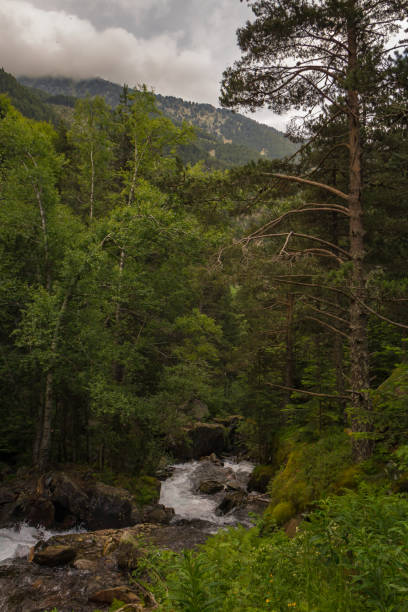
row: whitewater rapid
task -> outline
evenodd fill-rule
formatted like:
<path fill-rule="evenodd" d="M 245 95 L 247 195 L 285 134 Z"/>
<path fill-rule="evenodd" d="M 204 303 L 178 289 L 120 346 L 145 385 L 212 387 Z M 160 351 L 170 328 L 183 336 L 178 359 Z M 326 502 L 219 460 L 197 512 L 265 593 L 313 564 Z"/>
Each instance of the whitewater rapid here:
<path fill-rule="evenodd" d="M 174 465 L 172 475 L 162 483 L 159 503 L 174 509 L 176 521 L 182 519 L 193 521 L 198 519 L 214 525 L 214 531 L 223 526 L 236 524 L 238 520 L 233 511 L 225 515 L 218 515 L 216 510 L 224 494 L 204 495 L 196 492 L 196 484 L 197 474 L 202 465 L 201 461 L 191 461 Z M 44 528 L 35 528 L 23 523 L 15 527 L 0 529 L 0 564 L 9 558 L 26 557 L 32 547 L 40 540 L 46 540 L 54 535 L 64 533 L 77 533 L 84 530 L 78 529 L 63 532 L 51 531 Z M 245 487 L 254 466 L 249 462 L 245 461 L 237 462 L 232 459 L 224 460 L 223 470 Z"/>
<path fill-rule="evenodd" d="M 217 515 L 216 509 L 220 502 L 220 495 L 204 495 L 196 492 L 194 478 L 195 473 L 202 464 L 198 461 L 191 461 L 173 466 L 174 471 L 171 477 L 162 482 L 160 499 L 159 503 L 174 509 L 177 519 L 195 520 L 200 519 L 220 526 L 235 524 L 237 521 L 233 513 L 225 515 Z M 224 460 L 224 470 L 231 470 L 236 479 L 246 484 L 253 469 L 253 464 L 246 461 L 236 462 L 232 460 Z"/>
<path fill-rule="evenodd" d="M 78 533 L 83 530 L 75 529 L 67 531 L 51 531 L 40 527 L 36 528 L 23 523 L 11 528 L 6 528 L 0 529 L 0 563 L 11 558 L 21 558 L 27 556 L 32 546 L 41 540 L 47 540 L 53 535 L 65 533 Z"/>

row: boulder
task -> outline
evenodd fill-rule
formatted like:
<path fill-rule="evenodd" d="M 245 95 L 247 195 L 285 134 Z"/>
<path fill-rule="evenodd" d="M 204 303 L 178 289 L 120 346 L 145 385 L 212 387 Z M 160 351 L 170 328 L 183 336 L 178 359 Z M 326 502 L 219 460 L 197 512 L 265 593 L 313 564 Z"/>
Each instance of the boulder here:
<path fill-rule="evenodd" d="M 201 493 L 210 495 L 218 492 L 224 489 L 224 485 L 222 482 L 215 480 L 203 480 L 198 487 L 198 491 Z"/>
<path fill-rule="evenodd" d="M 144 521 L 143 513 L 132 494 L 124 488 L 110 486 L 95 480 L 92 476 L 76 471 L 51 471 L 38 477 L 38 473 L 26 473 L 24 479 L 16 479 L 10 483 L 9 487 L 0 487 L 0 527 L 8 527 L 20 522 L 25 522 L 34 526 L 42 526 L 48 529 L 52 528 L 68 530 L 79 524 L 90 530 L 127 527 Z"/>
<path fill-rule="evenodd" d="M 10 512 L 10 519 L 14 522 L 25 522 L 33 526 L 38 526 L 40 525 L 48 529 L 54 526 L 55 522 L 55 507 L 51 500 L 44 496 L 25 495 L 23 492 L 17 499 L 13 506 L 9 508 Z"/>
<path fill-rule="evenodd" d="M 136 569 L 141 559 L 147 555 L 147 550 L 140 545 L 140 542 L 129 534 L 125 534 L 120 540 L 117 549 L 116 554 L 118 567 L 123 570 L 131 571 Z"/>
<path fill-rule="evenodd" d="M 245 505 L 247 498 L 247 494 L 243 491 L 236 491 L 227 493 L 217 508 L 217 512 L 220 514 L 226 514 L 235 508 Z"/>
<path fill-rule="evenodd" d="M 184 439 L 180 442 L 174 443 L 170 449 L 175 458 L 180 460 L 199 459 L 202 457 L 207 456 L 213 453 L 219 454 L 226 450 L 228 443 L 228 431 L 222 424 L 208 423 L 203 423 L 199 422 L 184 431 Z"/>
<path fill-rule="evenodd" d="M 61 545 L 51 545 L 34 551 L 33 557 L 32 559 L 34 563 L 51 567 L 68 564 L 75 559 L 76 553 L 73 547 Z"/>
<path fill-rule="evenodd" d="M 143 603 L 139 596 L 129 587 L 124 585 L 115 587 L 104 589 L 92 593 L 88 596 L 89 601 L 100 603 L 105 603 L 110 605 L 115 599 L 124 603 L 139 604 Z"/>
<path fill-rule="evenodd" d="M 213 463 L 207 459 L 200 462 L 196 467 L 191 477 L 193 488 L 198 491 L 203 483 L 209 482 L 211 481 L 220 483 L 223 487 L 226 482 L 232 475 L 232 470 L 225 468 Z"/>
<path fill-rule="evenodd" d="M 174 516 L 175 513 L 173 508 L 168 508 L 161 504 L 156 504 L 154 505 L 148 506 L 143 509 L 143 522 L 165 524 L 169 524 Z"/>
<path fill-rule="evenodd" d="M 90 489 L 88 494 L 89 500 L 85 518 L 84 519 L 89 529 L 93 530 L 97 529 L 116 528 L 129 526 L 131 524 L 132 508 L 132 497 L 129 492 L 124 489 L 113 487 L 97 482 Z"/>
<path fill-rule="evenodd" d="M 241 483 L 236 479 L 231 479 L 226 481 L 226 490 L 229 491 L 243 491 L 245 490 L 243 484 Z"/>
<path fill-rule="evenodd" d="M 207 404 L 206 404 L 202 401 L 198 399 L 196 399 L 192 401 L 191 406 L 191 413 L 194 418 L 198 420 L 201 420 L 209 417 L 209 409 Z"/>
<path fill-rule="evenodd" d="M 247 487 L 248 491 L 256 491 L 260 493 L 265 493 L 267 489 L 269 483 L 276 471 L 273 466 L 269 465 L 257 465 L 254 469 L 249 479 Z"/>
<path fill-rule="evenodd" d="M 53 472 L 41 478 L 37 489 L 43 490 L 43 495 L 46 496 L 55 509 L 55 525 L 59 527 L 70 528 L 77 523 L 81 523 L 91 530 L 125 527 L 135 523 L 140 518 L 137 514 L 137 509 L 130 493 L 126 490 L 82 477 L 77 474 L 69 474 L 65 472 Z"/>

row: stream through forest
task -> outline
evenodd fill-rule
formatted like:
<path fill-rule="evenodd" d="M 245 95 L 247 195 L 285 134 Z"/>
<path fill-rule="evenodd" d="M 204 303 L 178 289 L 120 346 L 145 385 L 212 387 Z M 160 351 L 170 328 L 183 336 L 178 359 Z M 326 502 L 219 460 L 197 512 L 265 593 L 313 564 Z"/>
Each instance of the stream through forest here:
<path fill-rule="evenodd" d="M 214 533 L 223 526 L 229 526 L 240 523 L 248 527 L 251 523 L 245 508 L 237 507 L 225 512 L 220 512 L 219 507 L 225 495 L 225 491 L 246 491 L 248 481 L 254 465 L 247 461 L 238 461 L 234 458 L 228 458 L 215 464 L 210 461 L 190 461 L 186 463 L 177 464 L 171 467 L 171 475 L 162 482 L 160 500 L 160 504 L 174 509 L 175 515 L 172 522 L 175 526 L 193 523 L 207 533 Z M 14 527 L 0 529 L 0 563 L 6 559 L 26 557 L 31 547 L 35 545 L 39 540 L 46 540 L 58 532 L 40 528 L 36 528 L 23 523 Z M 218 492 L 211 494 L 199 493 L 200 483 L 209 482 L 220 482 L 222 486 Z M 82 529 L 77 529 L 58 533 L 78 533 Z"/>

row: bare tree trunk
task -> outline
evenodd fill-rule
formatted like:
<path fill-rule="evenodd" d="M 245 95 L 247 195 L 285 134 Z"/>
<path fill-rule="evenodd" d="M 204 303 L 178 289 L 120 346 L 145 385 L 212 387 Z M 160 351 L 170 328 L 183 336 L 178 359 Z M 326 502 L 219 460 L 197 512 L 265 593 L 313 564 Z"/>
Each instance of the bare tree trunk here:
<path fill-rule="evenodd" d="M 51 361 L 46 376 L 45 391 L 43 407 L 40 410 L 40 420 L 38 433 L 34 444 L 33 457 L 35 465 L 42 471 L 48 464 L 51 446 L 52 425 L 54 413 L 54 370 L 59 339 L 59 334 L 61 322 L 67 306 L 71 292 L 71 288 L 66 294 L 58 314 L 57 321 L 56 320 L 51 346 Z"/>
<path fill-rule="evenodd" d="M 51 440 L 52 426 L 54 407 L 53 380 L 53 372 L 51 369 L 47 374 L 46 381 L 45 394 L 41 438 L 38 450 L 37 463 L 40 470 L 45 469 L 48 463 L 50 450 Z"/>
<path fill-rule="evenodd" d="M 91 172 L 91 178 L 90 199 L 90 220 L 92 221 L 94 214 L 94 192 L 95 174 L 93 145 L 92 143 L 90 152 Z"/>
<path fill-rule="evenodd" d="M 294 295 L 290 292 L 287 296 L 286 329 L 286 348 L 285 371 L 285 386 L 289 388 L 294 387 L 294 334 L 293 327 L 294 305 Z M 284 399 L 285 406 L 289 402 L 292 391 L 286 391 Z"/>
<path fill-rule="evenodd" d="M 372 451 L 372 443 L 368 435 L 371 430 L 370 413 L 371 409 L 369 391 L 370 384 L 369 375 L 369 362 L 367 332 L 367 314 L 361 303 L 365 303 L 366 291 L 364 265 L 364 241 L 363 214 L 361 197 L 362 183 L 362 172 L 361 163 L 362 151 L 361 142 L 360 105 L 358 93 L 354 90 L 349 90 L 348 95 L 349 117 L 349 147 L 350 157 L 349 180 L 349 203 L 350 223 L 349 227 L 350 247 L 350 255 L 352 263 L 352 298 L 350 306 L 350 339 L 351 385 L 352 395 L 350 420 L 353 433 L 357 434 L 353 440 L 353 451 L 355 459 L 359 461 L 369 457 Z M 356 33 L 354 27 L 350 25 L 348 35 L 349 67 L 349 77 L 351 81 L 356 78 L 357 64 L 357 52 Z"/>

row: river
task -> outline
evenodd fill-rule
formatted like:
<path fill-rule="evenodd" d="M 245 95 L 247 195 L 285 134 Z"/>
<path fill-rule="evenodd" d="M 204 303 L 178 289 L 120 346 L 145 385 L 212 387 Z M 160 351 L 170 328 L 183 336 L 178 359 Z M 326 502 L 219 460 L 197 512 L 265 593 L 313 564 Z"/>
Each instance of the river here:
<path fill-rule="evenodd" d="M 213 465 L 209 462 L 193 461 L 174 465 L 172 475 L 162 482 L 160 500 L 161 504 L 174 509 L 175 513 L 174 522 L 183 521 L 202 521 L 207 524 L 206 531 L 213 533 L 223 526 L 233 525 L 239 522 L 249 527 L 250 521 L 247 516 L 241 514 L 237 511 L 232 511 L 224 515 L 217 513 L 217 507 L 225 492 L 212 495 L 205 495 L 197 493 L 197 486 L 200 480 L 211 477 L 223 479 L 231 479 L 245 488 L 254 465 L 246 461 L 237 462 L 233 457 L 224 460 L 224 466 Z M 22 524 L 10 529 L 0 529 L 0 562 L 14 557 L 25 557 L 32 546 L 40 540 L 46 540 L 57 532 Z M 58 533 L 73 533 L 79 530 L 72 530 Z"/>

